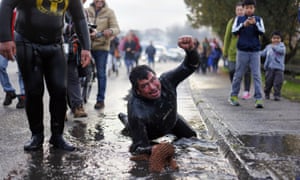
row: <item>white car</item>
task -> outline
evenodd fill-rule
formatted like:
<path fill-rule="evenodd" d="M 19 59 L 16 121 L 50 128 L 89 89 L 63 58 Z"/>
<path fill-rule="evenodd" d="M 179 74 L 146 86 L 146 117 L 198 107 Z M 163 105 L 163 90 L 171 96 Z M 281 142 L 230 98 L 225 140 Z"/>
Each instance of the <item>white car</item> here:
<path fill-rule="evenodd" d="M 183 49 L 179 48 L 169 48 L 166 53 L 166 58 L 169 60 L 177 61 L 179 62 L 183 60 L 185 56 L 185 53 Z"/>

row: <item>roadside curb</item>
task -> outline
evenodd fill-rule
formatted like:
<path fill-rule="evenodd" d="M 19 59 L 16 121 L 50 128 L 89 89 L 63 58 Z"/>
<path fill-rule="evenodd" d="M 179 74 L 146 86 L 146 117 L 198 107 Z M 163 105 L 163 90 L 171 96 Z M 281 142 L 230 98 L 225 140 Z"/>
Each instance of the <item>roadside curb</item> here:
<path fill-rule="evenodd" d="M 234 132 L 232 132 L 222 120 L 222 115 L 217 113 L 214 109 L 213 106 L 206 97 L 201 95 L 201 94 L 197 89 L 193 87 L 193 84 L 197 82 L 197 75 L 194 75 L 189 78 L 189 86 L 192 98 L 195 104 L 199 111 L 201 117 L 207 127 L 209 135 L 214 139 L 216 139 L 221 151 L 224 155 L 224 157 L 228 159 L 231 165 L 234 169 L 239 179 L 253 179 L 257 180 L 264 179 L 276 179 L 272 171 L 268 169 L 265 165 L 252 161 L 245 161 L 245 157 L 241 157 L 246 154 L 247 156 L 254 157 L 254 153 L 248 149 L 244 147 L 243 143 L 236 137 Z"/>

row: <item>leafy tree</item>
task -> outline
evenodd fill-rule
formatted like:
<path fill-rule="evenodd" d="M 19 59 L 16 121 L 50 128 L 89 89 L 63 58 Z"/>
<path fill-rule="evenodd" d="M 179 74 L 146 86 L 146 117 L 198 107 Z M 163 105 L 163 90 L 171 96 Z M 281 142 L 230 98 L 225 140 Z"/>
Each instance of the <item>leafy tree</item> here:
<path fill-rule="evenodd" d="M 299 0 L 287 0 L 283 1 L 267 0 L 257 0 L 256 12 L 255 13 L 263 18 L 264 23 L 266 32 L 262 39 L 263 48 L 270 40 L 270 34 L 275 30 L 279 30 L 282 32 L 284 41 L 287 46 L 287 56 L 286 60 L 287 64 L 296 54 L 300 40 L 299 35 L 299 23 L 297 20 L 297 16 Z M 184 0 L 186 5 L 189 9 L 188 19 L 194 28 L 197 28 L 203 25 L 206 26 L 211 26 L 213 31 L 222 39 L 224 35 L 227 22 L 230 18 L 235 16 L 235 4 L 240 1 L 236 0 Z"/>

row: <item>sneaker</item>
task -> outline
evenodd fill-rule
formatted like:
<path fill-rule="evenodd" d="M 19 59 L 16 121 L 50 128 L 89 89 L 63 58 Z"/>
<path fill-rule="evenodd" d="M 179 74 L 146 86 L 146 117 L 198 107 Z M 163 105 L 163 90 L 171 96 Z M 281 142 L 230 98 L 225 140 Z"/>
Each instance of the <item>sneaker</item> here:
<path fill-rule="evenodd" d="M 87 117 L 87 114 L 84 109 L 82 105 L 78 107 L 76 107 L 73 111 L 74 115 L 74 119 L 75 118 Z"/>
<path fill-rule="evenodd" d="M 16 106 L 17 109 L 21 109 L 25 108 L 25 96 L 24 95 L 20 95 L 18 98 L 18 104 L 17 102 Z"/>
<path fill-rule="evenodd" d="M 231 105 L 235 106 L 239 106 L 240 105 L 238 101 L 238 97 L 236 96 L 231 96 L 228 100 Z"/>
<path fill-rule="evenodd" d="M 258 108 L 263 108 L 263 100 L 259 99 L 258 98 L 255 102 L 255 107 Z"/>
<path fill-rule="evenodd" d="M 244 91 L 246 92 L 243 92 L 242 99 L 247 100 L 251 98 L 251 96 L 249 92 L 248 91 Z"/>
<path fill-rule="evenodd" d="M 97 109 L 103 109 L 105 105 L 104 106 L 104 102 L 102 102 L 99 101 L 95 104 L 94 108 Z"/>
<path fill-rule="evenodd" d="M 3 105 L 6 106 L 10 105 L 12 102 L 12 100 L 16 98 L 17 97 L 14 91 L 8 91 L 10 92 L 6 92 L 5 101 L 4 99 Z"/>

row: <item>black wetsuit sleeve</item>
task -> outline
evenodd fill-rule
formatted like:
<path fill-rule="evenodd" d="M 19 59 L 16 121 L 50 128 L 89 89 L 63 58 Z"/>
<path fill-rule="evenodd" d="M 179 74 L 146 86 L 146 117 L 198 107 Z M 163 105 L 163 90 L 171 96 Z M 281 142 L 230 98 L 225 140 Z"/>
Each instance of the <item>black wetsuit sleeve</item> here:
<path fill-rule="evenodd" d="M 200 63 L 200 57 L 196 49 L 188 51 L 186 51 L 186 55 L 184 60 L 179 66 L 174 69 L 163 74 L 162 75 L 161 77 L 172 84 L 175 88 L 179 83 L 185 79 L 190 75 L 199 67 Z"/>
<path fill-rule="evenodd" d="M 145 125 L 141 123 L 141 121 L 136 118 L 130 117 L 130 114 L 128 118 L 129 122 L 130 134 L 132 139 L 132 143 L 130 147 L 130 152 L 133 154 L 141 154 L 145 153 L 150 154 L 151 152 L 151 148 L 150 143 L 148 139 L 147 132 Z"/>
<path fill-rule="evenodd" d="M 84 10 L 80 1 L 81 0 L 71 0 L 75 3 L 70 3 L 69 11 L 71 16 L 74 23 L 76 33 L 79 40 L 81 44 L 83 50 L 90 50 L 91 48 L 91 43 L 88 29 L 87 22 L 85 17 Z"/>
<path fill-rule="evenodd" d="M 0 42 L 12 41 L 11 27 L 13 11 L 14 9 L 17 5 L 20 0 L 2 0 L 0 6 Z"/>

